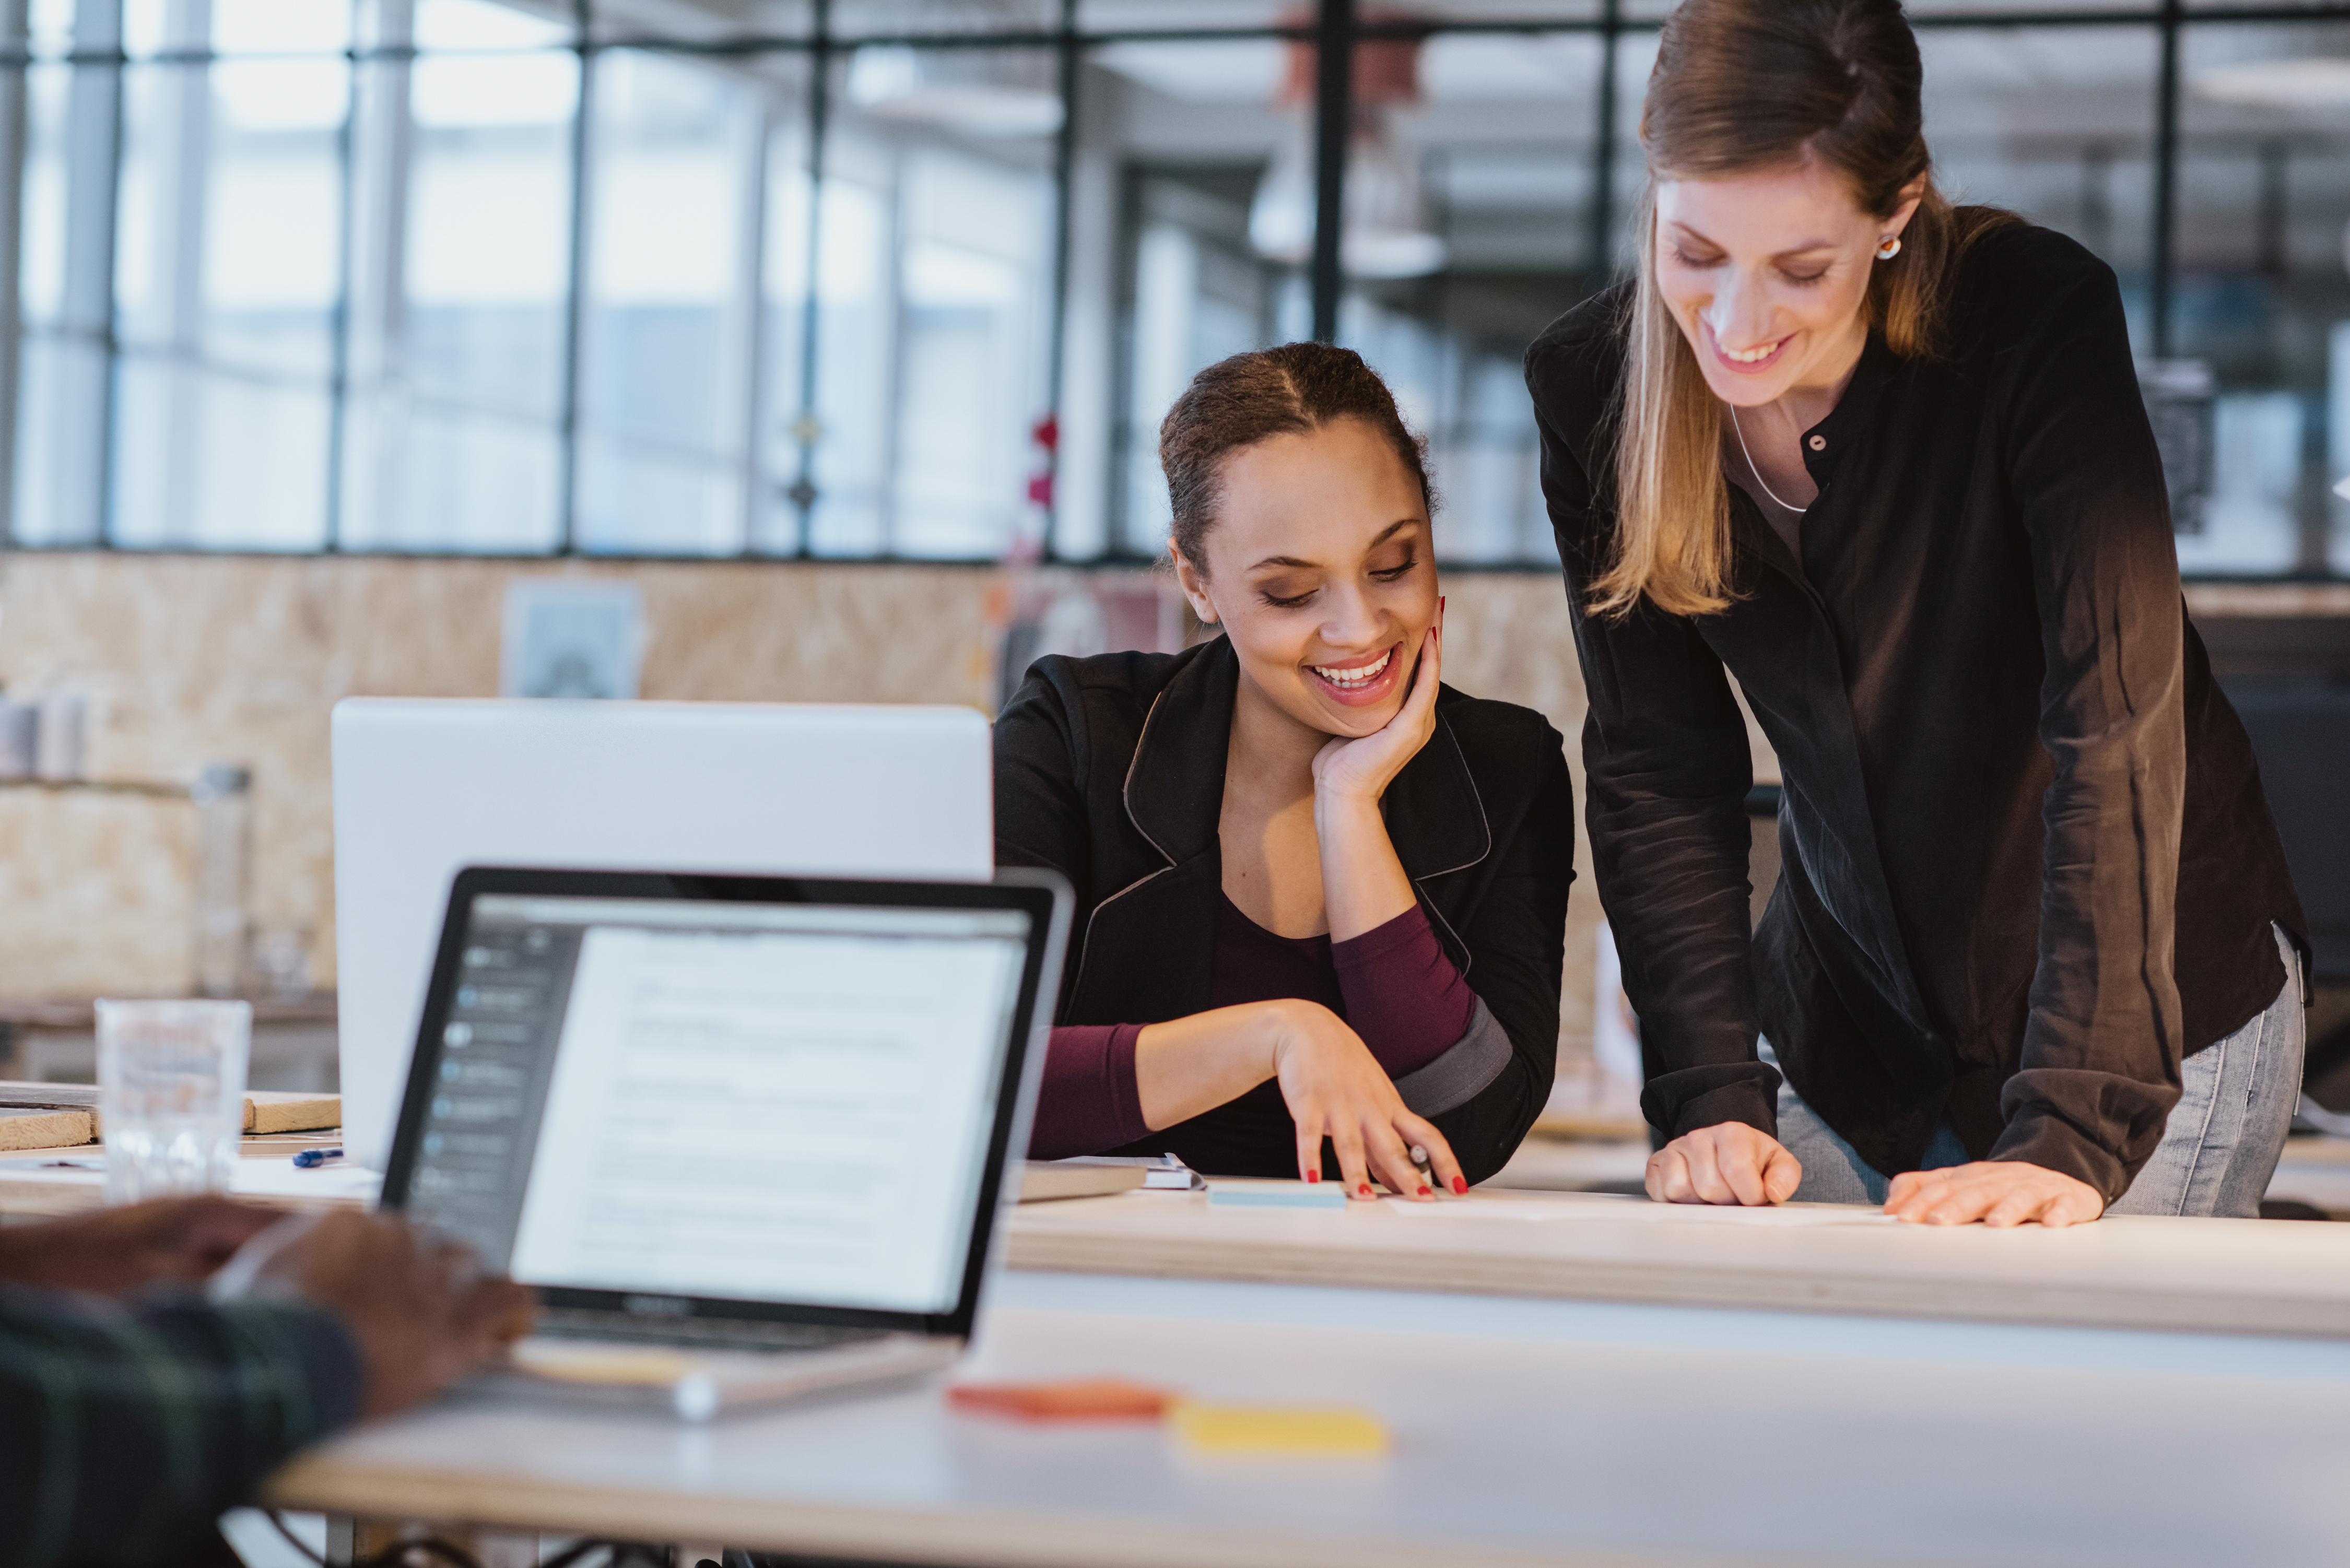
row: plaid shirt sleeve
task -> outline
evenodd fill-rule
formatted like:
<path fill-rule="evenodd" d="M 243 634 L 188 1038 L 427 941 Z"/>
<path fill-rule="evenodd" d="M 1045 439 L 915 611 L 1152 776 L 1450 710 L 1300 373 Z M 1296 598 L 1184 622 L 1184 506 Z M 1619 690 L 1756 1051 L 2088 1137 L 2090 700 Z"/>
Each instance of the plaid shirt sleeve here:
<path fill-rule="evenodd" d="M 362 1366 L 357 1346 L 338 1318 L 321 1309 L 287 1302 L 244 1302 L 217 1305 L 183 1294 L 149 1296 L 129 1303 L 0 1285 L 0 1563 L 23 1565 L 144 1563 L 177 1561 L 211 1530 L 218 1513 L 245 1499 L 262 1477 L 299 1449 L 355 1418 L 362 1397 Z"/>

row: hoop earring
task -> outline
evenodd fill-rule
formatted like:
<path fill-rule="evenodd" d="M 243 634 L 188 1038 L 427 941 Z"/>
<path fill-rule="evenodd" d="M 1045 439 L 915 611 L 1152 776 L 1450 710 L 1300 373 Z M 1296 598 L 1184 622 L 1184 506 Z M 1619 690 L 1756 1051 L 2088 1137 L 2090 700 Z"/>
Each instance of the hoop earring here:
<path fill-rule="evenodd" d="M 1875 252 L 1875 257 L 1879 262 L 1889 261 L 1898 254 L 1902 247 L 1902 241 L 1897 236 L 1890 236 L 1886 239 Z"/>

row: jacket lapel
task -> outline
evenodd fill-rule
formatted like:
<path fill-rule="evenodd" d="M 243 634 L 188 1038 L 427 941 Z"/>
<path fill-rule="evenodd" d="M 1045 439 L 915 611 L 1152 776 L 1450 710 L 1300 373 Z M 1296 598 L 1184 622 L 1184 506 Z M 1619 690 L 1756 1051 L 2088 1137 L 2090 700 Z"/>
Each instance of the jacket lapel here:
<path fill-rule="evenodd" d="M 1222 898 L 1220 826 L 1226 762 L 1239 674 L 1238 660 L 1227 639 L 1219 637 L 1185 665 L 1154 701 L 1136 745 L 1122 790 L 1125 816 L 1163 863 L 1100 902 L 1089 920 L 1066 1021 L 1075 1023 L 1153 1023 L 1204 1010 L 1211 994 L 1214 933 Z M 1440 940 L 1465 975 L 1470 957 L 1452 925 L 1472 884 L 1448 875 L 1479 864 L 1492 852 L 1491 832 L 1483 805 L 1445 710 L 1456 693 L 1441 691 L 1432 736 L 1389 784 L 1381 806 L 1398 857 L 1432 916 Z"/>
<path fill-rule="evenodd" d="M 1227 640 L 1219 637 L 1187 661 L 1153 701 L 1125 777 L 1121 806 L 1129 824 L 1163 862 L 1097 905 L 1089 919 L 1065 1021 L 1074 1023 L 1157 1023 L 1204 1010 L 1211 993 L 1214 933 L 1222 890 L 1219 822 L 1239 666 Z"/>
<path fill-rule="evenodd" d="M 1216 852 L 1228 749 L 1240 667 L 1227 638 L 1218 637 L 1185 665 L 1155 699 L 1139 739 L 1123 789 L 1125 812 L 1135 828 L 1172 866 Z"/>
<path fill-rule="evenodd" d="M 1434 919 L 1440 939 L 1465 977 L 1471 958 L 1452 924 L 1471 885 L 1468 879 L 1447 881 L 1448 875 L 1478 865 L 1492 852 L 1492 833 L 1482 800 L 1445 710 L 1454 693 L 1442 687 L 1430 738 L 1390 783 L 1381 807 L 1399 862 Z"/>

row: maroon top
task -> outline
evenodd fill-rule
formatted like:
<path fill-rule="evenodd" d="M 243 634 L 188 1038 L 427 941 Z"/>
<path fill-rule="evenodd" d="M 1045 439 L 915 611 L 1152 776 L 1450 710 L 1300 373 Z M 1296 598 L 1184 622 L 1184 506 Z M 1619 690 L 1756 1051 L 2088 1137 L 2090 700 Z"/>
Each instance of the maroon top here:
<path fill-rule="evenodd" d="M 1328 936 L 1286 939 L 1259 927 L 1227 898 L 1222 899 L 1216 930 L 1210 1008 L 1280 999 L 1300 999 L 1322 1003 L 1353 1026 L 1393 1079 L 1436 1060 L 1469 1030 L 1477 1000 L 1439 942 L 1419 905 L 1367 933 L 1335 945 Z M 1140 1109 L 1134 1058 L 1140 1024 L 1058 1026 L 1052 1030 L 1029 1152 L 1031 1158 L 1057 1158 L 1113 1149 L 1150 1137 Z M 1277 1085 L 1268 1083 L 1205 1117 L 1272 1096 L 1271 1106 L 1253 1106 L 1252 1124 L 1281 1107 Z M 1265 1129 L 1233 1127 L 1233 1134 L 1254 1148 Z"/>

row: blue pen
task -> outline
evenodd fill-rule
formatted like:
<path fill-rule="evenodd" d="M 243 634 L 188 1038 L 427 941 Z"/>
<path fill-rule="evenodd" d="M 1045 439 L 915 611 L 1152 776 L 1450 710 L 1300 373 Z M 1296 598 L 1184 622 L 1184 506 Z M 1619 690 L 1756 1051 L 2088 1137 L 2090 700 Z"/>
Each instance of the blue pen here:
<path fill-rule="evenodd" d="M 303 1150 L 291 1157 L 295 1168 L 308 1169 L 319 1167 L 331 1160 L 342 1158 L 345 1151 L 339 1147 L 330 1147 Z"/>

